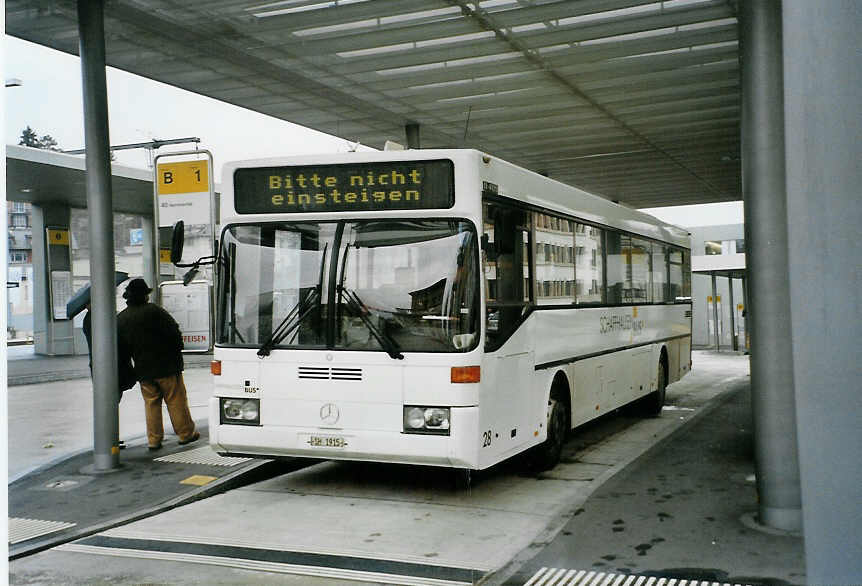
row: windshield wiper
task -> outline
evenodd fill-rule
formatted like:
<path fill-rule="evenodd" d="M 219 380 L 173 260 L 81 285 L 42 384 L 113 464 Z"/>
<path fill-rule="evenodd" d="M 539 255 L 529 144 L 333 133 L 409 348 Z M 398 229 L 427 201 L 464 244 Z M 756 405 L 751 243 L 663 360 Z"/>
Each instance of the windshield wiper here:
<path fill-rule="evenodd" d="M 340 294 L 347 299 L 348 307 L 357 312 L 360 318 L 374 337 L 391 358 L 400 360 L 404 358 L 397 343 L 389 336 L 384 332 L 382 332 L 373 324 L 368 316 L 368 308 L 359 297 L 356 292 L 342 285 L 339 288 Z"/>
<path fill-rule="evenodd" d="M 279 343 L 290 335 L 312 311 L 314 308 L 314 303 L 319 297 L 320 286 L 319 285 L 309 291 L 304 298 L 300 299 L 285 317 L 258 351 L 257 355 L 261 358 L 268 356 L 275 345 Z"/>
<path fill-rule="evenodd" d="M 269 355 L 274 346 L 289 336 L 313 310 L 315 302 L 319 302 L 321 295 L 323 274 L 328 243 L 324 247 L 321 256 L 321 261 L 318 282 L 316 286 L 307 293 L 305 297 L 299 300 L 274 330 L 270 336 L 257 352 L 258 358 L 263 358 Z"/>

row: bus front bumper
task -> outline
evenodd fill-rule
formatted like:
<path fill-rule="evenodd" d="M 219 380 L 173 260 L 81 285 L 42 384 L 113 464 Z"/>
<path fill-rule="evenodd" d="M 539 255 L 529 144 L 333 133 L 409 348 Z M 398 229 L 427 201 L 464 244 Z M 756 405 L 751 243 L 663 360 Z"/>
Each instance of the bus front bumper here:
<path fill-rule="evenodd" d="M 246 425 L 224 424 L 220 423 L 219 398 L 214 396 L 210 401 L 209 437 L 212 448 L 222 455 L 247 455 L 265 457 L 303 457 L 323 459 L 382 462 L 478 469 L 478 407 L 459 407 L 451 409 L 451 435 L 431 435 L 407 433 L 396 431 L 338 429 L 273 425 Z"/>

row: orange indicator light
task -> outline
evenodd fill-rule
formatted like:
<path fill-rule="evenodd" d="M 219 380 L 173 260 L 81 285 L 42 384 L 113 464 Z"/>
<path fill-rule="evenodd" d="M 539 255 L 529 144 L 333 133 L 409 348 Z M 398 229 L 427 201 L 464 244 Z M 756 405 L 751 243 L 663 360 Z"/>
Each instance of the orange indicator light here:
<path fill-rule="evenodd" d="M 210 365 L 211 369 L 211 374 L 219 377 L 222 373 L 221 364 L 221 360 L 213 360 Z"/>
<path fill-rule="evenodd" d="M 451 383 L 476 383 L 480 382 L 480 366 L 466 366 L 464 367 L 451 367 Z"/>

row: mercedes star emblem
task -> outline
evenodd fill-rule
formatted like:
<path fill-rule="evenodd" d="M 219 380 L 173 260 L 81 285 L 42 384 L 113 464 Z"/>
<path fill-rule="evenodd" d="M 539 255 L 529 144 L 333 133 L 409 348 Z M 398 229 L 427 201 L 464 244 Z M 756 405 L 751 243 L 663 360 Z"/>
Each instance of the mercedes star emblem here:
<path fill-rule="evenodd" d="M 325 403 L 320 409 L 320 417 L 323 422 L 331 425 L 337 423 L 340 417 L 340 412 L 338 407 L 333 403 Z"/>

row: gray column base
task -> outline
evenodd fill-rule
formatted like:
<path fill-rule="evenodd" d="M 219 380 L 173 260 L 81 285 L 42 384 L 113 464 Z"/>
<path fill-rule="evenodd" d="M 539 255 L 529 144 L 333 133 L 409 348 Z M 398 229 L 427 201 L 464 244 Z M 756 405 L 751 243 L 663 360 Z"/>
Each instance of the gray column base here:
<path fill-rule="evenodd" d="M 120 469 L 119 456 L 118 454 L 108 454 L 94 453 L 94 462 L 91 473 L 107 473 L 116 471 Z"/>
<path fill-rule="evenodd" d="M 759 522 L 766 526 L 784 531 L 793 532 L 798 532 L 802 530 L 802 508 L 787 508 L 759 507 Z"/>

